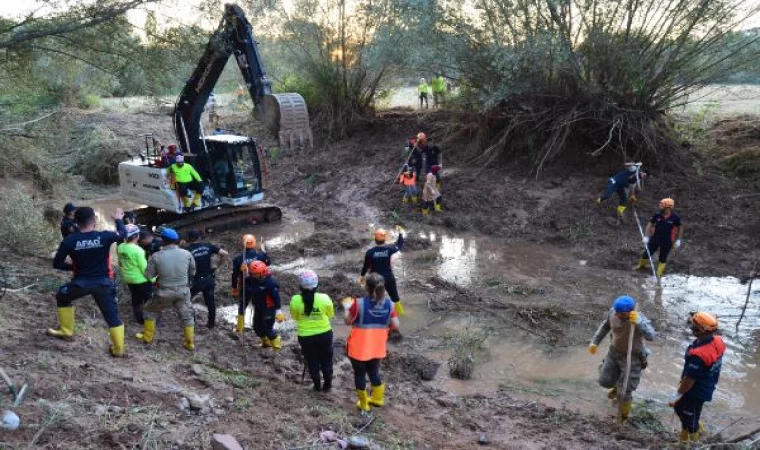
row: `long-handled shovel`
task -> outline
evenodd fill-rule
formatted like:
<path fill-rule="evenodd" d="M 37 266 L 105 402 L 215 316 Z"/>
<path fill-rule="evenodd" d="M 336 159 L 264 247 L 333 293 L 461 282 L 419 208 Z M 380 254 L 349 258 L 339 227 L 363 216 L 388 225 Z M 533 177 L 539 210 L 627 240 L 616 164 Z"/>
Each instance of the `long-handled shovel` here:
<path fill-rule="evenodd" d="M 624 400 L 627 394 L 629 378 L 630 378 L 630 374 L 632 358 L 632 351 L 634 334 L 636 326 L 634 323 L 629 328 L 629 334 L 625 374 L 623 383 L 621 389 L 618 389 L 618 424 L 622 425 L 624 421 L 623 414 Z"/>
<path fill-rule="evenodd" d="M 650 251 L 647 245 L 643 244 L 650 263 L 650 267 L 652 270 L 654 280 L 659 286 L 660 281 L 657 275 L 653 262 L 652 256 Z M 640 234 L 641 238 L 641 242 L 643 243 L 644 237 L 644 233 L 637 212 L 637 210 L 634 206 L 633 210 L 635 218 Z"/>

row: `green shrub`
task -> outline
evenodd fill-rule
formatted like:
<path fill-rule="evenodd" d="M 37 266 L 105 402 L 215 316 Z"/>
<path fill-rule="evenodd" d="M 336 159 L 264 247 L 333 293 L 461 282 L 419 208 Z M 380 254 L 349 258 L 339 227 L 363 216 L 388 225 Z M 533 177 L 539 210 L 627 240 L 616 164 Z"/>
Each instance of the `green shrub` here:
<path fill-rule="evenodd" d="M 90 182 L 101 184 L 114 184 L 118 182 L 118 167 L 119 163 L 130 158 L 130 152 L 123 147 L 121 142 L 109 128 L 98 125 L 83 132 L 83 138 L 80 144 L 80 149 L 72 166 L 72 171 L 83 176 Z"/>
<path fill-rule="evenodd" d="M 3 200 L 0 204 L 0 243 L 5 247 L 21 253 L 30 253 L 51 247 L 51 243 L 58 243 L 58 237 L 55 229 L 45 219 L 44 212 L 45 208 L 44 204 L 34 199 L 18 185 L 4 190 L 2 194 Z"/>

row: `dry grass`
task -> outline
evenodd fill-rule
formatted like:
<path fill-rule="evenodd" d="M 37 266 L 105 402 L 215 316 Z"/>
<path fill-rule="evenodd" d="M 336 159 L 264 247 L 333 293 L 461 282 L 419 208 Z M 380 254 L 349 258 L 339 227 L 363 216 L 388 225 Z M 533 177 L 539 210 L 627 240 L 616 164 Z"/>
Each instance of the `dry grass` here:
<path fill-rule="evenodd" d="M 90 182 L 100 184 L 118 184 L 118 163 L 131 158 L 129 151 L 122 146 L 122 142 L 108 127 L 97 125 L 83 132 L 83 138 L 78 152 L 75 157 L 72 167 L 73 172 L 82 176 Z"/>

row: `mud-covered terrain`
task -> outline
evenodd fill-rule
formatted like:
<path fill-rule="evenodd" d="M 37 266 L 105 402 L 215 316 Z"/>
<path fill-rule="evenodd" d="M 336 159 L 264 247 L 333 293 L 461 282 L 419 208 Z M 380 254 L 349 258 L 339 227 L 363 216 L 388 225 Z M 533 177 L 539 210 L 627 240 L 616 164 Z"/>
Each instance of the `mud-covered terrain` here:
<path fill-rule="evenodd" d="M 401 202 L 399 188 L 391 183 L 403 162 L 401 151 L 404 138 L 416 132 L 440 130 L 442 117 L 389 112 L 345 140 L 290 154 L 272 153 L 269 160 L 268 201 L 283 208 L 284 221 L 208 237 L 236 254 L 242 233 L 252 232 L 266 243 L 286 302 L 297 291 L 295 272 L 305 266 L 320 273 L 321 289 L 334 299 L 362 293 L 357 278 L 373 229 L 401 224 L 408 232 L 408 248 L 393 262 L 408 315 L 402 319 L 403 341 L 392 343 L 382 370 L 388 384 L 388 401 L 369 425 L 356 413 L 351 369 L 343 349 L 348 329 L 335 319 L 336 387 L 330 395 L 314 394 L 302 379 L 302 363 L 290 320 L 280 327 L 285 340 L 281 353 L 261 349 L 251 330 L 241 342 L 229 333 L 236 308 L 228 292 L 230 265 L 223 262 L 218 271 L 218 328 L 206 330 L 204 306 L 196 305 L 197 340 L 194 354 L 182 349 L 180 325 L 174 313 L 165 314 L 154 345 L 146 348 L 131 337 L 139 327 L 131 321 L 128 292 L 120 290 L 120 308 L 127 327 L 127 359 L 114 360 L 107 353 L 107 329 L 92 300 L 77 301 L 77 335 L 70 343 L 46 337 L 43 330 L 56 325 L 54 291 L 66 276 L 50 269 L 52 244 L 34 256 L 17 256 L 7 248 L 0 251 L 12 290 L 0 302 L 0 365 L 17 384 L 29 384 L 29 394 L 16 410 L 23 423 L 18 431 L 0 433 L 1 448 L 98 449 L 102 448 L 209 449 L 211 433 L 232 433 L 246 449 L 329 448 L 315 443 L 322 430 L 333 429 L 346 438 L 359 433 L 377 449 L 463 449 L 483 445 L 505 449 L 592 449 L 665 448 L 674 439 L 668 410 L 664 403 L 679 374 L 681 345 L 686 341 L 682 313 L 694 304 L 694 295 L 722 299 L 706 287 L 689 287 L 688 279 L 743 275 L 760 252 L 752 239 L 759 227 L 760 196 L 746 195 L 760 191 L 756 178 L 732 179 L 701 150 L 694 149 L 694 165 L 677 174 L 657 173 L 647 182 L 638 207 L 642 223 L 662 196 L 673 196 L 686 224 L 684 251 L 669 265 L 663 291 L 654 290 L 650 274 L 631 272 L 642 244 L 632 215 L 622 226 L 615 226 L 613 203 L 597 207 L 593 201 L 616 166 L 612 163 L 560 164 L 537 180 L 518 164 L 489 170 L 458 159 L 457 142 L 440 141 L 444 154 L 444 212 L 424 216 Z M 633 294 L 660 332 L 651 369 L 645 372 L 630 425 L 614 425 L 615 407 L 595 384 L 595 369 L 602 357 L 587 355 L 586 345 L 615 295 Z M 729 337 L 736 346 L 722 383 L 726 390 L 707 408 L 712 432 L 744 416 L 732 430 L 746 430 L 760 413 L 760 401 L 750 387 L 758 381 L 750 369 L 756 360 L 757 312 L 752 308 L 740 332 Z M 72 116 L 58 119 L 59 132 L 75 123 L 112 128 L 125 147 L 140 145 L 140 134 L 167 117 L 138 114 L 98 113 Z M 117 189 L 79 182 L 75 176 L 73 189 L 50 203 L 71 200 L 95 206 L 104 215 L 119 204 Z M 704 278 L 708 284 L 725 282 L 733 296 L 737 279 Z M 734 297 L 710 304 L 735 311 Z M 245 118 L 232 116 L 225 125 L 243 129 Z M 205 395 L 211 400 L 196 408 L 184 402 Z M 9 407 L 10 396 L 0 397 L 0 407 Z M 452 373 L 470 375 L 471 380 L 458 380 Z"/>

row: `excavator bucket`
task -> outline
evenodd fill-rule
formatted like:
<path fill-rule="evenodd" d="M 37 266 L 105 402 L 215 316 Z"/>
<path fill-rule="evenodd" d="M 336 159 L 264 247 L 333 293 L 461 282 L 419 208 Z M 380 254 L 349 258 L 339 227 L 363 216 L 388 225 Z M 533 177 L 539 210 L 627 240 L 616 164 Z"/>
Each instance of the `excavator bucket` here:
<path fill-rule="evenodd" d="M 307 106 L 302 96 L 296 93 L 268 94 L 264 98 L 263 117 L 260 118 L 278 138 L 280 147 L 286 150 L 290 149 L 309 148 L 313 147 L 313 138 L 309 123 L 309 119 Z"/>

